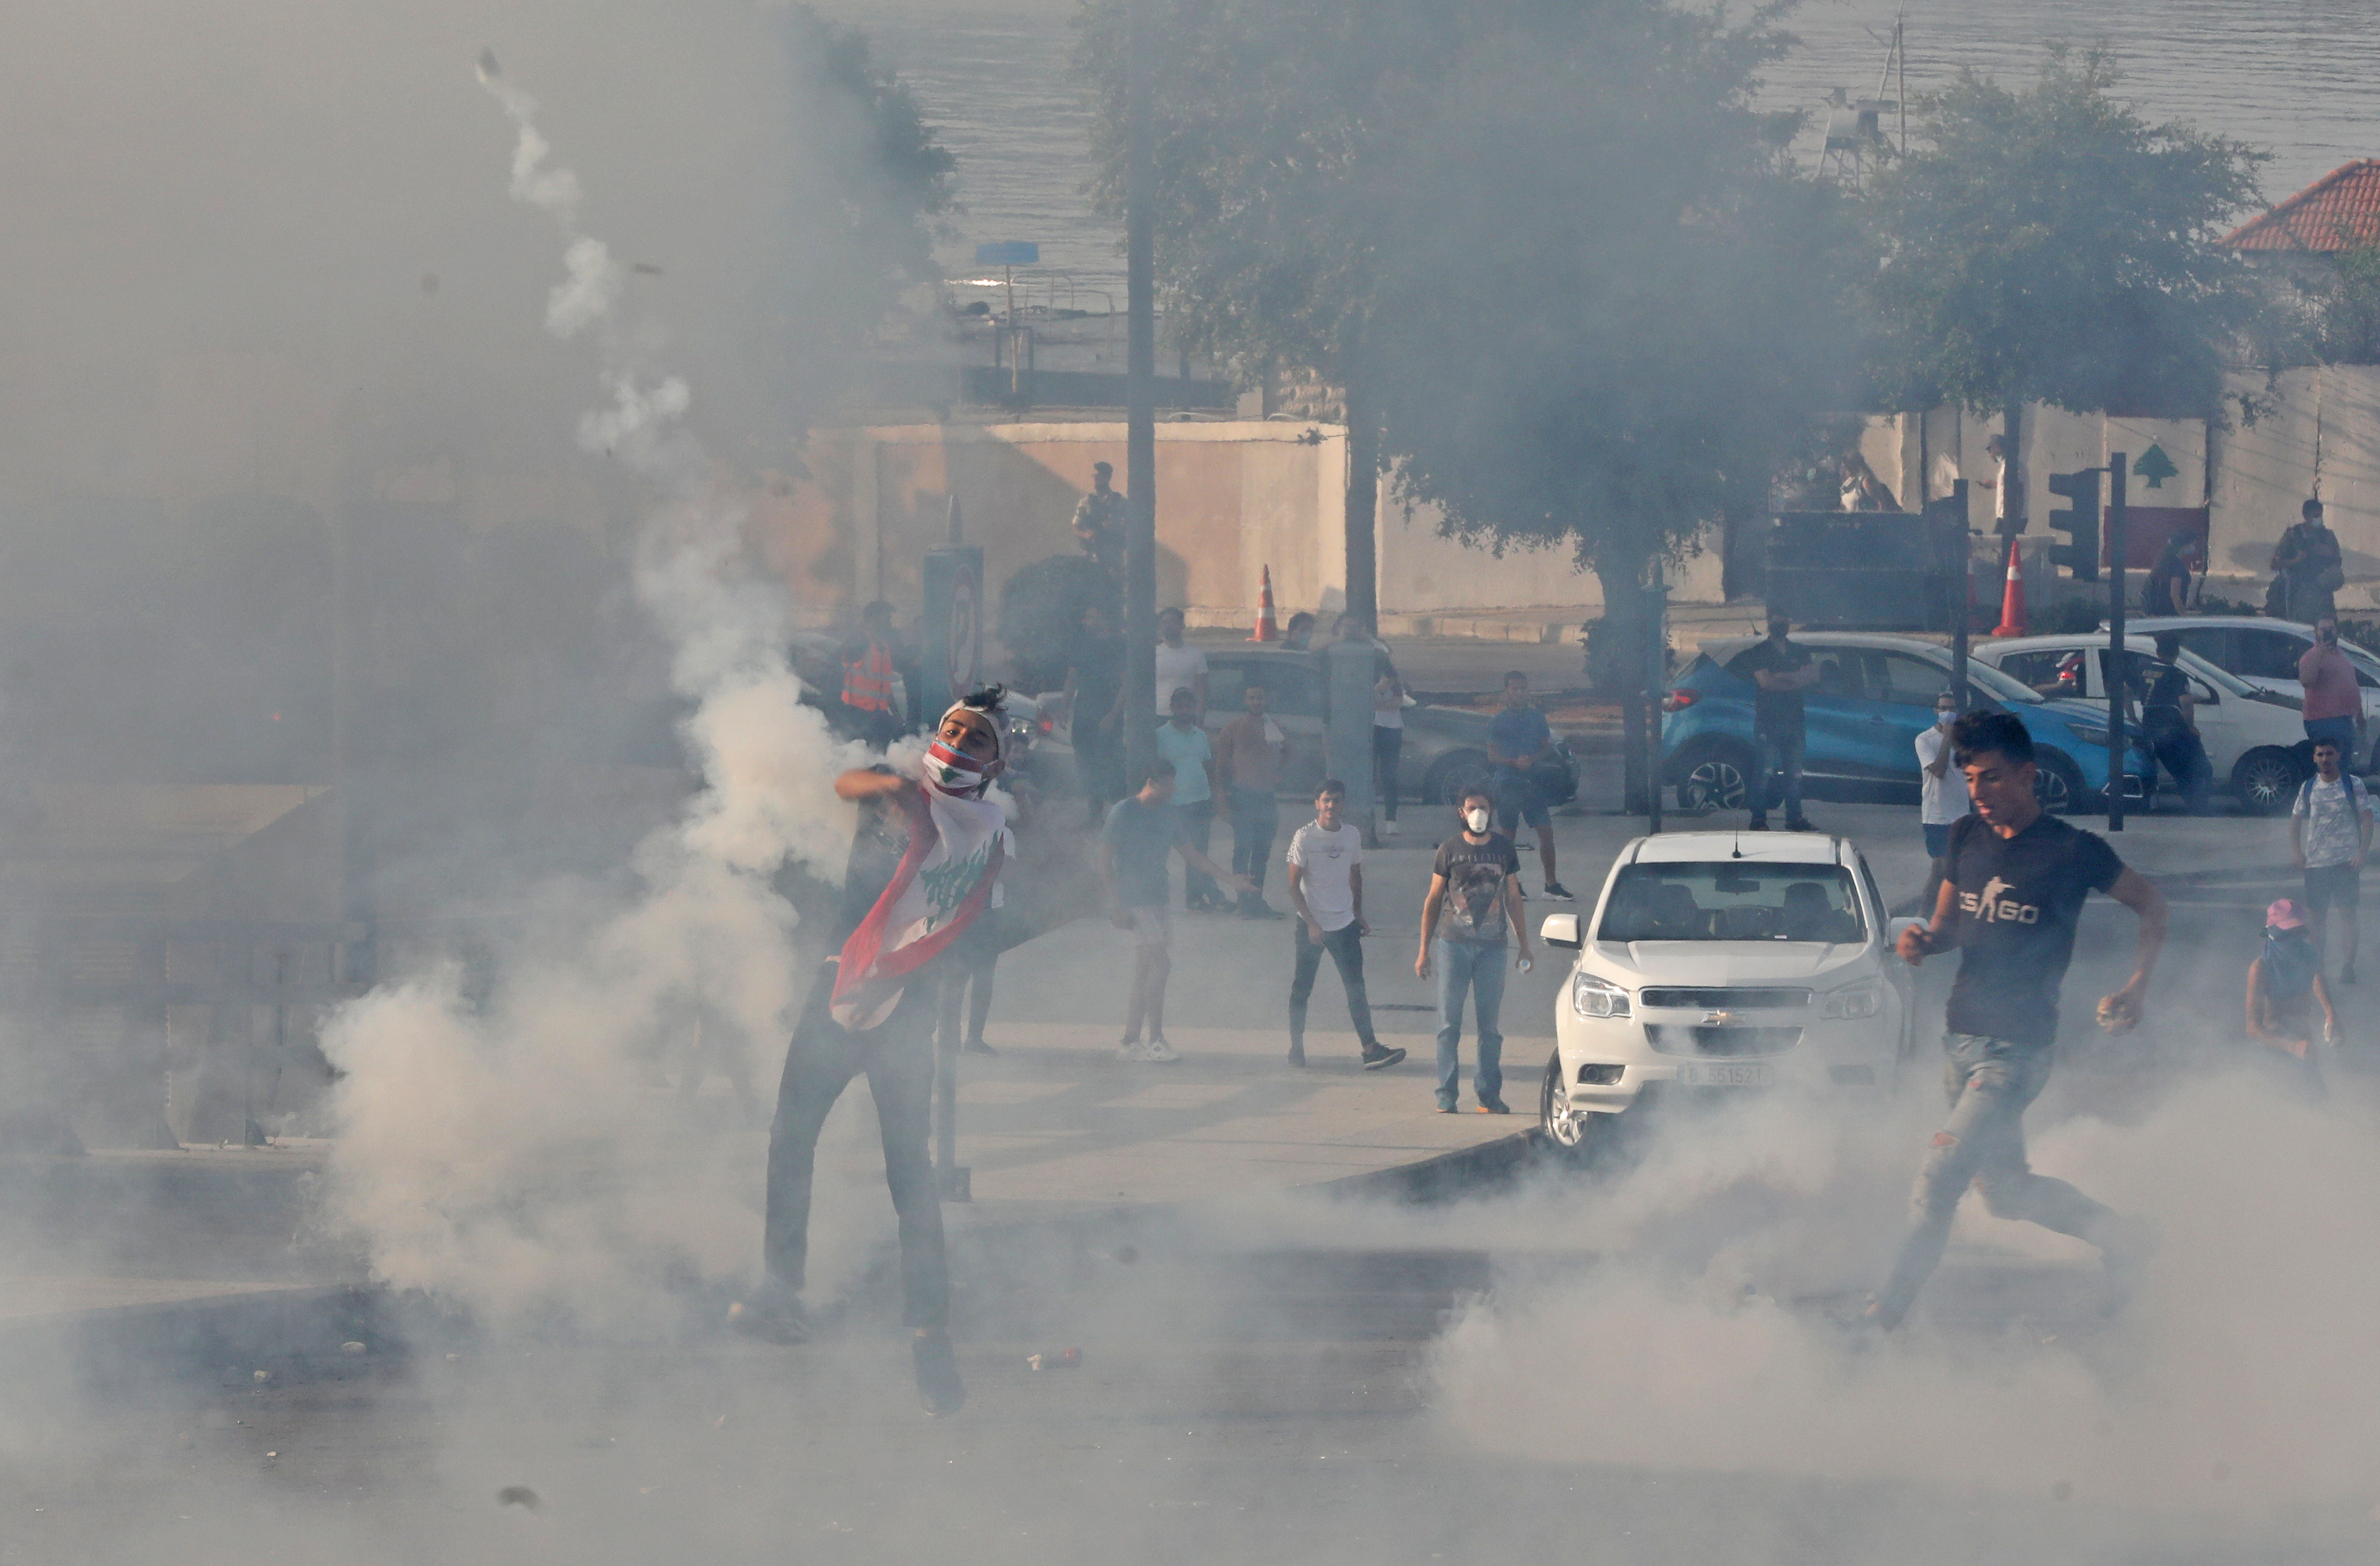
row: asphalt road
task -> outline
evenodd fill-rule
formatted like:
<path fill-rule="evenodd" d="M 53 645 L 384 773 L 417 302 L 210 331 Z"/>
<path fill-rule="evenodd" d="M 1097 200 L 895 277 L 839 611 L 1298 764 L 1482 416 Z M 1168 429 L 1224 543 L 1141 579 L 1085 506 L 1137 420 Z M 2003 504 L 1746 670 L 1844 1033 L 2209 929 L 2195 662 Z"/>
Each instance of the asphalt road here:
<path fill-rule="evenodd" d="M 1708 1317 L 1697 1293 L 1779 1233 L 1890 1232 L 1922 1138 L 1886 1137 L 1888 1156 L 1852 1195 L 1746 1180 L 1694 1189 L 1727 1154 L 1683 1125 L 1649 1135 L 1637 1160 L 1586 1172 L 1547 1167 L 1436 1208 L 1286 1203 L 1135 1228 L 991 1234 L 958 1260 L 967 1410 L 937 1423 L 917 1413 L 900 1332 L 878 1290 L 821 1342 L 781 1351 L 674 1324 L 642 1334 L 475 1336 L 431 1314 L 402 1316 L 358 1357 L 264 1380 L 182 1354 L 171 1378 L 67 1405 L 16 1400 L 0 1421 L 0 1561 L 1400 1561 L 1576 1559 L 1631 1563 L 2366 1560 L 2380 1537 L 2368 1494 L 2298 1501 L 2276 1511 L 2111 1495 L 2030 1471 L 2025 1442 L 1968 1421 L 1963 1402 L 2035 1375 L 2047 1402 L 2076 1375 L 2128 1389 L 2099 1424 L 2108 1430 L 2167 1374 L 2147 1325 L 2103 1316 L 2099 1272 L 2088 1259 L 1955 1255 L 1935 1284 L 1914 1360 L 1832 1356 L 1812 1429 L 1850 1405 L 1871 1422 L 1906 1421 L 1908 1456 L 1833 1463 L 1791 1424 L 1681 1459 L 1679 1430 L 1633 1398 L 1650 1364 L 1730 1418 L 1774 1419 L 1774 1384 L 1829 1348 L 1855 1267 L 1815 1285 L 1779 1257 L 1746 1264 L 1744 1316 Z M 2088 1116 L 2130 1125 L 2228 1045 L 2191 1020 L 2234 1014 L 2247 920 L 2279 880 L 2176 882 L 2175 930 L 2152 1039 L 2118 1044 L 2076 1023 L 2130 951 L 2128 916 L 2094 910 L 2067 989 L 2073 1050 L 2032 1117 L 2037 1133 Z M 1668 1184 L 1681 1207 L 1633 1235 L 1617 1219 Z M 1608 1276 L 1642 1280 L 1652 1305 L 1632 1317 L 1594 1292 Z M 1738 1318 L 1771 1324 L 1756 1356 L 1721 1329 Z M 1027 1357 L 1072 1347 L 1080 1367 L 1033 1370 Z M 1902 811 L 1859 819 L 1880 834 L 1900 830 Z M 1704 1321 L 1703 1335 L 1661 1336 L 1670 1319 Z M 1584 855 L 1590 820 L 1562 828 Z"/>

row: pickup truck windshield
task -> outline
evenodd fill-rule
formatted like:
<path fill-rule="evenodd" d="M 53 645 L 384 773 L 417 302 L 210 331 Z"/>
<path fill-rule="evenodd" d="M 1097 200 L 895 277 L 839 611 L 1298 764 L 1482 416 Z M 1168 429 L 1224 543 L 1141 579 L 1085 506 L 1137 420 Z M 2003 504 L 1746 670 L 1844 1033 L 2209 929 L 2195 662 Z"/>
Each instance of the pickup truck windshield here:
<path fill-rule="evenodd" d="M 1867 939 L 1851 875 L 1840 865 L 1724 860 L 1634 865 L 1622 868 L 1603 915 L 1597 940 L 1608 941 L 1800 941 L 1854 943 Z"/>

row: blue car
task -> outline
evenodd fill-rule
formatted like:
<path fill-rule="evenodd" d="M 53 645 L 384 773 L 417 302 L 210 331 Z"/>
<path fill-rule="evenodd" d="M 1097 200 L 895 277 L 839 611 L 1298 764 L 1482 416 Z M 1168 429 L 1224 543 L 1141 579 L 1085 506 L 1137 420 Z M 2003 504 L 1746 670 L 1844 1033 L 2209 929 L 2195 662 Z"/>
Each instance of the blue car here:
<path fill-rule="evenodd" d="M 1951 681 L 1949 649 L 1920 639 L 1876 634 L 1813 632 L 1793 637 L 1815 659 L 1820 680 L 1805 693 L 1804 790 L 1814 797 L 1915 799 L 1921 782 L 1912 741 L 1934 722 L 1934 702 Z M 1753 638 L 1709 643 L 1675 680 L 1663 703 L 1664 779 L 1675 786 L 1681 810 L 1743 808 L 1754 770 L 1754 685 L 1725 667 Z M 2073 700 L 2046 698 L 1988 665 L 1970 660 L 1970 681 L 1976 705 L 2016 712 L 2037 746 L 2039 793 L 2045 807 L 2056 812 L 2105 808 L 2108 736 L 2104 706 Z M 2129 753 L 2126 798 L 2143 798 L 2155 775 L 2154 759 L 2136 739 Z"/>

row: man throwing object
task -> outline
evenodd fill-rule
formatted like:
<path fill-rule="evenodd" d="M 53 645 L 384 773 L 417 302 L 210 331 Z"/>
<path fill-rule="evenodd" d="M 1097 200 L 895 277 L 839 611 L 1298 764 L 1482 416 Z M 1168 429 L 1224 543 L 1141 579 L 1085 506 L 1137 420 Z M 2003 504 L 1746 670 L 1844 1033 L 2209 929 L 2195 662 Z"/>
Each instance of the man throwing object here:
<path fill-rule="evenodd" d="M 1961 947 L 1961 963 L 1948 1004 L 1946 1086 L 1951 1111 L 1922 1167 L 1912 1197 L 1913 1224 L 1889 1277 L 1868 1308 L 1868 1320 L 1888 1330 L 1900 1323 L 1941 1257 L 1957 1205 L 1972 1181 L 1996 1217 L 2026 1220 L 2100 1246 L 2119 1302 L 2150 1245 L 2143 1222 L 2119 1217 L 2064 1182 L 2034 1173 L 2028 1167 L 2021 1119 L 2051 1072 L 2060 984 L 2071 958 L 2081 907 L 2092 890 L 2108 892 L 2140 917 L 2134 970 L 2127 984 L 2099 1002 L 2099 1022 L 2110 1034 L 2127 1034 L 2139 1023 L 2146 987 L 2165 940 L 2168 909 L 2160 892 L 2098 838 L 2047 815 L 2036 801 L 2034 744 L 2020 719 L 2004 711 L 1975 711 L 1958 720 L 1950 736 L 1975 812 L 1955 823 L 1940 869 L 1943 879 L 1930 924 L 1904 931 L 1898 953 L 1913 966 L 1932 953 Z"/>

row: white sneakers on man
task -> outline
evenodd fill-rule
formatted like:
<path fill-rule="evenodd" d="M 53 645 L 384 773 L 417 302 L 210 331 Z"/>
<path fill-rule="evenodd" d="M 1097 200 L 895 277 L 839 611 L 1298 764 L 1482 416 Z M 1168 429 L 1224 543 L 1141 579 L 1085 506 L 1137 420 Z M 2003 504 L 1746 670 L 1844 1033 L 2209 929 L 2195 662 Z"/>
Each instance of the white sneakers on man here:
<path fill-rule="evenodd" d="M 1127 1040 L 1121 1045 L 1118 1051 L 1118 1060 L 1135 1063 L 1173 1063 L 1182 1058 L 1179 1052 L 1160 1037 L 1148 1041 Z"/>

